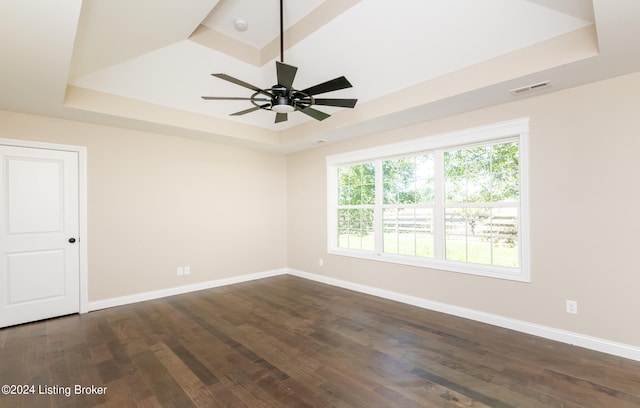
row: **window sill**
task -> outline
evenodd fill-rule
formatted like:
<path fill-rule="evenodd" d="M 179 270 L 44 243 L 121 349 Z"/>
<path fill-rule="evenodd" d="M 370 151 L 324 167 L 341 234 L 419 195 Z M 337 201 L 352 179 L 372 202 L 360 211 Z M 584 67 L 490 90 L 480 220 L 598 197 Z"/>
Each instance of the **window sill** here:
<path fill-rule="evenodd" d="M 379 253 L 358 250 L 339 248 L 332 248 L 327 252 L 330 254 L 383 262 L 447 271 L 486 277 L 502 279 L 523 282 L 531 282 L 530 276 L 526 271 L 521 268 L 511 268 L 488 265 L 456 262 L 452 261 L 446 261 L 408 256 Z"/>

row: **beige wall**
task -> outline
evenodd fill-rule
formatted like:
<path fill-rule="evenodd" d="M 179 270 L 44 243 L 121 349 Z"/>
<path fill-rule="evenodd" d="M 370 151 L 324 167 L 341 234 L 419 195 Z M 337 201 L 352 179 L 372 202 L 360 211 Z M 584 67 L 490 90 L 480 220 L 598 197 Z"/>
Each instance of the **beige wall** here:
<path fill-rule="evenodd" d="M 89 302 L 93 301 L 282 268 L 286 266 L 286 158 L 282 155 L 261 152 L 195 140 L 0 111 L 0 138 L 20 139 L 86 146 L 88 167 L 88 238 Z M 191 266 L 191 275 L 182 277 L 176 276 L 176 267 Z"/>
<path fill-rule="evenodd" d="M 636 323 L 640 309 L 640 237 L 640 159 L 640 73 L 486 109 L 365 137 L 288 156 L 288 267 L 295 269 L 436 301 L 632 345 L 640 346 L 640 331 Z M 524 283 L 365 260 L 327 254 L 325 157 L 332 154 L 529 116 L 530 120 L 530 188 L 532 283 Z M 579 315 L 568 315 L 565 310 L 565 299 L 578 300 Z M 319 266 L 319 258 L 324 258 L 324 267 Z"/>
<path fill-rule="evenodd" d="M 340 279 L 640 347 L 640 331 L 635 323 L 640 306 L 640 261 L 638 257 L 640 192 L 636 175 L 640 173 L 640 114 L 640 73 L 486 109 L 285 156 L 188 139 L 0 111 L 0 138 L 12 138 L 87 146 L 88 159 L 89 267 L 89 301 L 93 301 L 287 267 Z M 532 283 L 524 283 L 327 255 L 325 155 L 524 117 L 531 118 L 531 155 Z M 564 313 L 565 298 L 579 301 L 579 315 Z M 176 266 L 191 265 L 191 276 L 176 277 Z M 319 267 L 318 258 L 324 258 L 324 267 Z"/>

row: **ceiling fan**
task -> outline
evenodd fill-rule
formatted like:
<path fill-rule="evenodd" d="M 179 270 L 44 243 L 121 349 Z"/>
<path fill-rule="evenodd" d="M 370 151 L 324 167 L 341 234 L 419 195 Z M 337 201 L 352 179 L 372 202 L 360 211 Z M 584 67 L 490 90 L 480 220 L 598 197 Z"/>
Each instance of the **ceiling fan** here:
<path fill-rule="evenodd" d="M 206 100 L 249 100 L 254 106 L 248 109 L 233 113 L 230 116 L 239 116 L 262 109 L 276 112 L 275 123 L 283 122 L 288 120 L 288 113 L 299 111 L 319 121 L 326 119 L 331 115 L 313 108 L 312 105 L 319 105 L 350 108 L 354 108 L 358 99 L 315 98 L 315 96 L 333 91 L 352 87 L 351 83 L 343 76 L 316 85 L 302 90 L 293 89 L 293 83 L 298 68 L 284 63 L 283 30 L 283 0 L 280 0 L 280 61 L 276 61 L 277 84 L 269 88 L 263 89 L 223 73 L 216 73 L 211 75 L 249 89 L 255 92 L 249 97 L 227 97 L 201 96 Z"/>

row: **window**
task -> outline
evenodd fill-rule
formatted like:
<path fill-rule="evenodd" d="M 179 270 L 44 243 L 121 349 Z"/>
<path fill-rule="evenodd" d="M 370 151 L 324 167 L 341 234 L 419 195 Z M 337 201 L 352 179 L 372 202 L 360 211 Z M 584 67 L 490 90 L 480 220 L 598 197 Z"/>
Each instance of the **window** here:
<path fill-rule="evenodd" d="M 383 248 L 384 253 L 422 257 L 434 257 L 433 221 L 434 195 L 434 169 L 433 154 L 420 154 L 406 157 L 382 160 L 382 193 L 383 197 L 382 210 Z"/>
<path fill-rule="evenodd" d="M 528 228 L 526 159 L 528 120 L 524 119 L 500 124 L 328 157 L 329 252 L 337 254 L 517 280 L 528 281 Z"/>
<path fill-rule="evenodd" d="M 519 144 L 517 141 L 493 142 L 487 145 L 443 151 L 445 198 L 444 202 L 445 246 L 445 260 L 513 267 L 519 267 L 518 224 L 518 213 L 520 189 L 519 164 Z"/>
<path fill-rule="evenodd" d="M 374 250 L 374 211 L 375 183 L 374 168 L 372 164 L 363 164 L 338 168 L 338 204 L 337 208 L 338 216 L 338 232 L 339 238 L 338 247 L 343 248 L 369 250 Z"/>

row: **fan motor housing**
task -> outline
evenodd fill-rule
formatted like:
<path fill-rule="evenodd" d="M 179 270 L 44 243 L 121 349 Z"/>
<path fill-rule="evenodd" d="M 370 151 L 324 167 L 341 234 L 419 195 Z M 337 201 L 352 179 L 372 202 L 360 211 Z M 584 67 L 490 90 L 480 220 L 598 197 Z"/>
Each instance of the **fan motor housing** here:
<path fill-rule="evenodd" d="M 310 107 L 315 104 L 329 106 L 352 108 L 356 105 L 357 99 L 349 99 L 323 98 L 315 99 L 313 95 L 316 95 L 352 87 L 351 83 L 343 76 L 313 86 L 300 91 L 293 88 L 293 84 L 298 68 L 284 63 L 283 0 L 280 0 L 280 61 L 276 61 L 277 84 L 268 89 L 263 89 L 223 73 L 215 73 L 211 75 L 249 89 L 255 92 L 250 98 L 238 97 L 227 97 L 201 96 L 206 100 L 249 100 L 254 107 L 230 114 L 233 116 L 237 116 L 260 110 L 268 110 L 276 112 L 275 124 L 289 120 L 287 113 L 299 111 L 319 121 L 326 119 L 331 115 Z M 248 24 L 238 19 L 235 24 L 246 28 Z"/>

